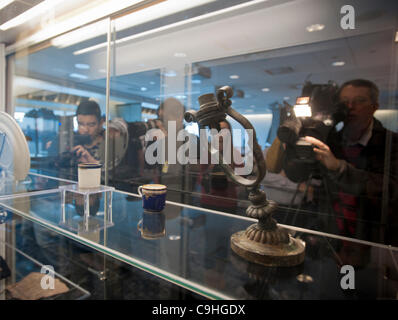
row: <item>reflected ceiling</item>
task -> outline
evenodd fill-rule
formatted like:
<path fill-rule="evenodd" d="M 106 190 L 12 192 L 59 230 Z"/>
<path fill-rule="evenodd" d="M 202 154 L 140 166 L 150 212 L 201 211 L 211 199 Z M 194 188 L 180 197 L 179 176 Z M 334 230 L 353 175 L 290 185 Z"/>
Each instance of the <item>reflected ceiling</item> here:
<path fill-rule="evenodd" d="M 143 29 L 133 28 L 115 33 L 118 40 L 126 35 L 141 34 L 133 40 L 117 44 L 113 52 L 112 63 L 111 94 L 113 99 L 124 103 L 141 101 L 158 104 L 165 96 L 176 96 L 188 107 L 198 108 L 197 97 L 202 94 L 215 91 L 218 86 L 231 85 L 239 95 L 234 97 L 234 107 L 244 114 L 269 112 L 269 104 L 286 100 L 292 104 L 306 79 L 316 83 L 324 83 L 331 79 L 340 84 L 344 81 L 359 77 L 373 80 L 381 89 L 381 107 L 392 108 L 391 80 L 396 72 L 396 44 L 393 39 L 397 28 L 398 3 L 394 1 L 383 1 L 383 7 L 371 0 L 352 1 L 356 12 L 356 30 L 343 30 L 340 25 L 340 9 L 344 1 L 297 0 L 293 1 L 269 1 L 258 4 L 254 1 L 243 1 L 247 3 L 253 2 L 253 6 L 177 26 L 148 35 L 142 35 Z M 86 91 L 88 96 L 92 93 L 105 94 L 106 49 L 101 49 L 74 56 L 75 51 L 106 41 L 105 30 L 103 36 L 62 49 L 51 47 L 16 60 L 17 74 L 56 83 L 64 88 L 73 88 Z M 307 32 L 306 26 L 321 22 L 326 28 L 317 32 Z M 26 87 L 20 94 L 26 94 L 38 89 Z M 88 64 L 90 69 L 78 69 L 75 64 Z M 153 23 L 152 29 L 162 24 L 158 21 Z M 191 81 L 187 82 L 187 74 L 193 75 Z M 148 25 L 144 28 L 150 30 L 152 26 Z M 169 25 L 170 19 L 163 22 Z"/>

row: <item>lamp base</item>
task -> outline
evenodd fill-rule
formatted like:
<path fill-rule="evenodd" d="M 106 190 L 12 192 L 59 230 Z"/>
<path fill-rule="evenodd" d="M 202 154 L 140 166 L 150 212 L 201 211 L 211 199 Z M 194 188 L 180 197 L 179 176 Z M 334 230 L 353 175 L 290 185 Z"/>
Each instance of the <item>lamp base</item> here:
<path fill-rule="evenodd" d="M 261 243 L 248 239 L 244 231 L 239 231 L 231 236 L 231 247 L 234 252 L 241 257 L 251 262 L 257 263 L 265 266 L 280 267 L 296 266 L 300 264 L 304 261 L 305 253 L 305 244 L 302 240 L 293 238 L 289 235 L 289 243 L 271 244 L 267 244 Z"/>

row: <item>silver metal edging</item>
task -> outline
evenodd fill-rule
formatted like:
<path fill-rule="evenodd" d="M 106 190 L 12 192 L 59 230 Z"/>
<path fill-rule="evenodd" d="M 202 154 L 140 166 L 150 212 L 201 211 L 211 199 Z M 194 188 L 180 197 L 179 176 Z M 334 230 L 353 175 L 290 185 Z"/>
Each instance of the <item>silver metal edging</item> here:
<path fill-rule="evenodd" d="M 58 189 L 52 189 L 36 191 L 29 192 L 25 192 L 9 195 L 0 196 L 0 201 L 5 200 L 10 200 L 18 198 L 33 196 L 49 194 L 57 193 L 61 191 L 61 190 L 57 188 Z M 1 205 L 1 201 L 0 203 Z"/>
<path fill-rule="evenodd" d="M 42 177 L 48 178 L 64 182 L 72 183 L 73 184 L 77 184 L 77 182 L 72 180 L 69 180 L 61 178 L 50 176 L 42 174 L 35 173 L 33 172 L 29 172 L 29 175 L 32 175 Z"/>
<path fill-rule="evenodd" d="M 110 92 L 110 66 L 111 60 L 110 62 L 111 50 L 111 20 L 112 19 L 108 18 L 107 45 L 107 51 L 106 70 L 107 74 L 106 75 L 106 98 L 105 131 L 105 153 L 104 176 L 104 184 L 107 185 L 108 183 L 108 179 L 109 173 L 108 174 L 109 143 L 109 132 L 108 128 L 109 126 Z"/>
<path fill-rule="evenodd" d="M 206 297 L 212 299 L 233 300 L 237 299 L 211 289 L 210 290 L 201 285 L 172 274 L 168 272 L 140 261 L 127 255 L 112 249 L 107 248 L 97 243 L 87 239 L 83 240 L 72 233 L 68 231 L 47 223 L 41 219 L 33 217 L 7 205 L 1 204 L 7 209 L 14 212 L 19 215 L 44 227 L 50 229 L 81 243 L 86 245 L 103 253 L 107 254 L 116 259 L 127 263 L 144 271 L 170 282 Z M 182 281 L 180 283 L 176 281 Z"/>

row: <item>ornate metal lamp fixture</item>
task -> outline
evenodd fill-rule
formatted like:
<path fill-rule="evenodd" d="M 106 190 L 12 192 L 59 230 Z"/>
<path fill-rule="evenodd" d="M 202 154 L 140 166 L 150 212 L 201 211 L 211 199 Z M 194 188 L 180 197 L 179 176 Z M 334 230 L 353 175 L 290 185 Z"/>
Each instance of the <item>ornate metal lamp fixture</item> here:
<path fill-rule="evenodd" d="M 253 145 L 254 165 L 257 167 L 255 179 L 248 179 L 242 176 L 236 175 L 231 167 L 227 164 L 223 163 L 223 157 L 219 157 L 220 165 L 228 176 L 236 183 L 246 187 L 250 190 L 249 199 L 252 204 L 247 208 L 246 212 L 247 216 L 258 219 L 258 223 L 249 226 L 246 230 L 237 232 L 231 236 L 231 247 L 234 252 L 245 259 L 249 261 L 267 266 L 294 266 L 302 263 L 305 255 L 305 243 L 298 239 L 293 238 L 286 230 L 278 227 L 276 221 L 272 218 L 272 214 L 277 207 L 277 203 L 271 200 L 267 200 L 265 192 L 261 190 L 259 186 L 266 173 L 266 164 L 260 147 L 257 142 L 255 130 L 249 121 L 242 115 L 231 107 L 232 103 L 230 99 L 233 95 L 233 91 L 231 87 L 225 86 L 217 90 L 216 96 L 212 93 L 203 95 L 198 98 L 200 106 L 199 111 L 190 110 L 185 113 L 185 120 L 188 122 L 198 122 L 200 129 L 207 126 L 211 129 L 220 129 L 219 124 L 228 115 L 240 123 L 244 128 L 253 130 Z"/>

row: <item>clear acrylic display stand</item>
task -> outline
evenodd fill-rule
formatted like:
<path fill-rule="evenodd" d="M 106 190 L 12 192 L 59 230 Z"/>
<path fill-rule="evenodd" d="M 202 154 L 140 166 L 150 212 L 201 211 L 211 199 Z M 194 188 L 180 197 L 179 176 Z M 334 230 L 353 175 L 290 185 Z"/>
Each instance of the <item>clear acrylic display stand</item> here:
<path fill-rule="evenodd" d="M 92 188 L 88 189 L 84 188 L 79 188 L 78 184 L 70 184 L 72 185 L 60 186 L 59 188 L 61 192 L 61 196 L 62 216 L 61 224 L 65 225 L 71 229 L 77 229 L 73 231 L 84 232 L 94 232 L 114 225 L 112 219 L 112 201 L 113 191 L 116 189 L 113 187 L 105 186 L 101 186 L 97 188 Z M 84 205 L 83 226 L 81 224 L 76 227 L 68 224 L 66 218 L 66 208 L 65 210 L 67 192 L 78 194 L 82 196 Z M 100 193 L 105 193 L 104 206 L 104 219 L 99 219 L 95 217 L 90 217 L 90 196 Z M 97 222 L 103 222 L 103 224 L 93 223 L 94 219 L 96 223 Z M 95 226 L 95 230 L 91 230 L 93 226 Z"/>

